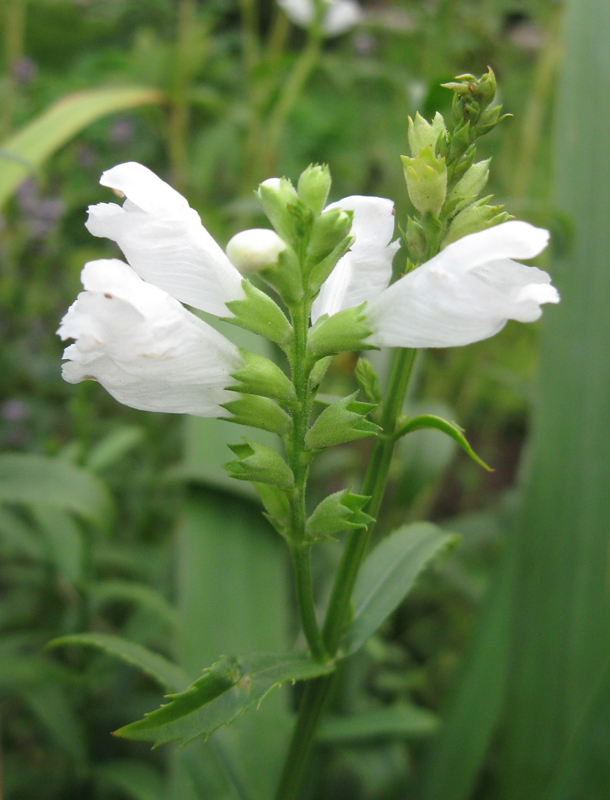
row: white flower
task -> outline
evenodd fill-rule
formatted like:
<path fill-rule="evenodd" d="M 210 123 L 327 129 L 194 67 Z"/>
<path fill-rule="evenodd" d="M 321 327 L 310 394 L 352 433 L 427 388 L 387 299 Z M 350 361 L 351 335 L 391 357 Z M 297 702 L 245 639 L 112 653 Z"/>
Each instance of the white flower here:
<path fill-rule="evenodd" d="M 547 231 L 519 221 L 510 221 L 481 232 L 471 234 L 448 246 L 441 253 L 408 274 L 370 300 L 364 310 L 369 328 L 374 332 L 366 341 L 377 346 L 420 348 L 461 346 L 490 337 L 500 331 L 509 319 L 531 323 L 541 317 L 541 304 L 559 302 L 559 295 L 546 272 L 516 262 L 511 259 L 528 259 L 536 256 L 547 246 L 549 235 Z"/>
<path fill-rule="evenodd" d="M 312 307 L 312 322 L 324 314 L 332 315 L 343 309 L 358 305 L 383 291 L 389 285 L 392 275 L 392 261 L 400 245 L 399 241 L 391 243 L 395 225 L 394 208 L 392 200 L 376 197 L 350 196 L 328 206 L 325 211 L 337 208 L 354 213 L 351 232 L 355 240 L 349 252 L 339 260 L 333 271 L 322 287 Z"/>
<path fill-rule="evenodd" d="M 362 7 L 354 0 L 323 0 L 326 7 L 322 21 L 322 28 L 325 35 L 330 37 L 342 34 L 359 23 L 363 16 Z M 315 0 L 277 0 L 279 4 L 292 22 L 299 26 L 307 28 L 313 24 L 316 12 L 316 5 Z"/>
<path fill-rule="evenodd" d="M 267 229 L 249 229 L 236 234 L 227 244 L 226 253 L 232 264 L 244 275 L 254 273 L 277 264 L 281 253 L 286 249 L 286 245 L 274 231 Z"/>
<path fill-rule="evenodd" d="M 62 373 L 65 380 L 73 384 L 86 379 L 96 379 L 119 402 L 141 410 L 186 413 L 201 416 L 230 416 L 220 405 L 237 397 L 225 387 L 235 383 L 229 376 L 244 364 L 236 346 L 189 311 L 163 290 L 144 281 L 125 263 L 114 259 L 88 262 L 82 271 L 83 291 L 62 319 L 58 333 L 62 339 L 72 338 L 77 341 L 65 349 Z"/>
<path fill-rule="evenodd" d="M 243 298 L 242 279 L 223 251 L 202 225 L 198 214 L 179 193 L 141 164 L 130 162 L 118 165 L 102 174 L 100 183 L 127 198 L 122 206 L 112 203 L 102 203 L 89 207 L 88 230 L 95 236 L 109 238 L 118 244 L 130 265 L 140 277 L 164 290 L 177 299 L 194 307 L 221 317 L 229 316 L 225 303 Z"/>

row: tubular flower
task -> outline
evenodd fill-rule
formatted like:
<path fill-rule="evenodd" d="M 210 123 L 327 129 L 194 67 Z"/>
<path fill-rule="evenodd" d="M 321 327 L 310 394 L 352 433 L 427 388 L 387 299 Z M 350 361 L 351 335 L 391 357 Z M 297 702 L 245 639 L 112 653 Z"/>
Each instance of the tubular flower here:
<path fill-rule="evenodd" d="M 127 199 L 122 206 L 112 203 L 101 203 L 89 207 L 86 227 L 94 236 L 109 238 L 118 244 L 130 265 L 141 278 L 168 292 L 171 296 L 198 309 L 223 317 L 229 315 L 224 303 L 243 299 L 242 278 L 220 247 L 203 226 L 197 212 L 190 208 L 185 198 L 141 164 L 130 162 L 118 165 L 103 173 L 99 182 Z"/>
<path fill-rule="evenodd" d="M 367 302 L 363 310 L 368 328 L 373 332 L 366 341 L 371 345 L 417 348 L 438 348 L 464 345 L 491 337 L 501 330 L 509 319 L 532 323 L 542 315 L 541 304 L 559 302 L 559 295 L 547 273 L 539 269 L 521 264 L 511 259 L 527 259 L 537 256 L 547 245 L 550 233 L 524 222 L 510 221 L 486 230 L 468 235 L 446 247 L 441 253 L 408 274 Z"/>
<path fill-rule="evenodd" d="M 229 376 L 244 365 L 237 348 L 223 336 L 186 309 L 165 291 L 144 281 L 124 262 L 113 259 L 88 262 L 83 269 L 82 281 L 85 291 L 80 294 L 61 321 L 58 333 L 62 339 L 76 339 L 65 351 L 62 375 L 67 382 L 76 383 L 86 379 L 96 379 L 119 402 L 138 409 L 218 417 L 231 415 L 220 405 L 237 397 L 224 388 L 236 382 Z"/>
<path fill-rule="evenodd" d="M 394 232 L 395 221 L 393 201 L 384 198 L 361 196 L 350 196 L 328 206 L 325 210 L 340 209 L 353 212 L 351 234 L 355 240 L 349 252 L 341 258 L 324 284 L 312 307 L 312 322 L 324 314 L 332 315 L 341 310 L 358 305 L 386 289 L 392 277 L 392 261 L 400 246 L 399 242 L 390 242 Z"/>
<path fill-rule="evenodd" d="M 329 37 L 341 35 L 360 22 L 363 15 L 360 5 L 354 0 L 323 0 L 325 7 L 322 19 L 322 32 Z M 308 28 L 313 24 L 316 14 L 316 5 L 315 0 L 278 0 L 278 3 L 292 22 L 298 26 Z"/>

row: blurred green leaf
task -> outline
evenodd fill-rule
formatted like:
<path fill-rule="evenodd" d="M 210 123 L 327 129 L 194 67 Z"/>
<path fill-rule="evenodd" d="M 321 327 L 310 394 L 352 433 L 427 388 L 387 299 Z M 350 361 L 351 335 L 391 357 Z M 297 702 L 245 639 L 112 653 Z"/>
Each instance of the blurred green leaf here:
<path fill-rule="evenodd" d="M 158 769 L 142 761 L 124 759 L 120 760 L 107 761 L 96 768 L 95 772 L 102 784 L 120 792 L 121 795 L 136 800 L 165 800 L 164 783 L 163 778 Z"/>
<path fill-rule="evenodd" d="M 132 581 L 114 579 L 95 583 L 90 586 L 91 602 L 93 609 L 99 609 L 108 603 L 119 602 L 126 602 L 137 605 L 148 610 L 161 620 L 173 628 L 178 625 L 178 617 L 176 609 L 155 589 L 145 584 Z"/>
<path fill-rule="evenodd" d="M 343 649 L 345 656 L 356 652 L 398 606 L 408 594 L 417 578 L 435 556 L 457 539 L 431 523 L 415 523 L 403 527 L 386 538 L 373 550 L 364 563 L 355 585 L 352 600 L 354 611 L 351 624 L 345 635 Z"/>
<path fill-rule="evenodd" d="M 36 455 L 17 454 L 0 454 L 0 502 L 32 504 L 45 504 L 78 513 L 86 519 L 106 526 L 114 515 L 113 501 L 105 485 L 96 477 L 86 470 L 60 460 Z"/>
<path fill-rule="evenodd" d="M 457 442 L 472 460 L 488 471 L 492 471 L 491 468 L 482 461 L 473 450 L 465 437 L 462 429 L 454 423 L 448 421 L 439 416 L 427 414 L 407 419 L 399 428 L 394 437 L 399 438 L 417 430 L 430 429 L 435 429 L 444 433 Z"/>
<path fill-rule="evenodd" d="M 25 178 L 43 164 L 46 159 L 91 123 L 106 115 L 140 105 L 163 102 L 164 95 L 156 89 L 141 87 L 117 87 L 108 89 L 99 89 L 76 93 L 60 100 L 23 128 L 0 145 L 0 158 L 2 165 L 0 176 L 0 206 L 4 204 Z"/>
<path fill-rule="evenodd" d="M 35 561 L 44 560 L 46 556 L 41 538 L 37 536 L 34 530 L 16 514 L 8 509 L 0 507 L 0 538 L 9 554 L 25 557 Z"/>
<path fill-rule="evenodd" d="M 140 645 L 115 636 L 99 633 L 83 633 L 57 638 L 47 644 L 47 650 L 67 646 L 77 646 L 90 647 L 100 650 L 109 655 L 113 656 L 142 671 L 164 688 L 174 691 L 182 691 L 189 683 L 188 678 L 180 668 L 164 657 Z"/>
<path fill-rule="evenodd" d="M 184 744 L 199 736 L 209 737 L 216 729 L 224 725 L 229 725 L 247 709 L 260 702 L 272 689 L 285 683 L 312 679 L 332 672 L 335 665 L 325 665 L 313 662 L 307 653 L 297 653 L 282 655 L 264 653 L 243 657 L 223 657 L 204 672 L 203 676 L 181 693 L 168 695 L 169 702 L 143 719 L 119 729 L 114 735 L 136 740 L 153 741 L 155 746 L 177 740 Z"/>
<path fill-rule="evenodd" d="M 70 583 L 76 587 L 83 583 L 85 559 L 85 548 L 84 535 L 78 523 L 71 514 L 62 509 L 51 506 L 43 506 L 35 504 L 31 508 L 31 513 L 38 524 L 47 543 L 50 559 L 55 565 L 62 576 Z"/>
<path fill-rule="evenodd" d="M 143 441 L 145 434 L 143 429 L 135 426 L 123 426 L 105 437 L 93 447 L 86 459 L 86 466 L 95 471 L 104 470 L 121 460 L 126 454 Z"/>
<path fill-rule="evenodd" d="M 385 738 L 418 739 L 428 737 L 437 731 L 439 724 L 438 717 L 426 709 L 411 705 L 396 705 L 339 718 L 331 718 L 324 722 L 317 736 L 318 741 L 330 744 L 363 743 Z"/>
<path fill-rule="evenodd" d="M 74 706 L 73 693 L 68 693 L 65 687 L 48 682 L 24 688 L 22 693 L 25 700 L 33 712 L 46 729 L 54 745 L 63 749 L 75 760 L 82 763 L 86 762 L 86 738 L 84 725 Z"/>

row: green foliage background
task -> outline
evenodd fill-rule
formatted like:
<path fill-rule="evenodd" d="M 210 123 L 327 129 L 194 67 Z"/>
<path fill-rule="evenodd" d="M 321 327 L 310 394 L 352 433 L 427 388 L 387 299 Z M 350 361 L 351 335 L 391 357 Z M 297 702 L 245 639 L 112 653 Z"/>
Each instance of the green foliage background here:
<path fill-rule="evenodd" d="M 610 755 L 608 737 L 607 410 L 610 406 L 607 243 L 610 173 L 608 150 L 608 8 L 605 0 L 459 0 L 368 2 L 363 26 L 329 42 L 284 127 L 277 151 L 265 152 L 267 115 L 303 44 L 304 32 L 279 24 L 272 0 L 258 3 L 260 31 L 285 43 L 253 71 L 245 61 L 239 4 L 230 0 L 3 1 L 2 11 L 0 302 L 2 395 L 0 404 L 0 700 L 3 791 L 6 798 L 268 799 L 276 781 L 300 687 L 283 687 L 229 729 L 179 750 L 125 742 L 108 734 L 160 705 L 158 661 L 146 676 L 100 652 L 71 647 L 44 654 L 41 647 L 53 637 L 89 632 L 121 637 L 177 662 L 191 680 L 224 653 L 291 649 L 297 630 L 286 554 L 252 498 L 220 469 L 241 431 L 216 420 L 188 420 L 127 410 L 94 385 L 67 386 L 58 377 L 62 346 L 53 333 L 79 288 L 78 274 L 86 260 L 116 254 L 110 244 L 90 237 L 83 227 L 86 205 L 109 199 L 97 182 L 102 171 L 124 160 L 141 161 L 183 191 L 222 245 L 241 227 L 265 224 L 252 195 L 258 181 L 274 173 L 295 177 L 311 161 L 329 162 L 333 177 L 332 200 L 357 192 L 392 197 L 402 219 L 409 207 L 399 157 L 406 151 L 407 115 L 448 112 L 450 96 L 437 85 L 457 74 L 494 68 L 509 121 L 481 143 L 481 157 L 493 156 L 491 189 L 515 216 L 551 228 L 554 245 L 546 263 L 564 299 L 538 327 L 509 324 L 499 337 L 466 348 L 428 352 L 419 359 L 410 413 L 439 413 L 464 425 L 476 450 L 496 471 L 487 475 L 439 432 L 417 431 L 400 448 L 380 531 L 429 517 L 462 534 L 462 545 L 424 580 L 347 668 L 314 758 L 304 796 L 335 799 L 602 798 L 610 794 Z M 357 481 L 368 451 L 366 444 L 340 448 L 322 458 L 314 476 L 320 495 Z M 316 590 L 323 607 L 340 550 L 331 542 L 316 555 Z M 335 358 L 325 391 L 354 392 L 352 357 Z M 544 327 L 540 383 L 536 381 L 539 327 Z M 387 365 L 381 353 L 375 363 L 383 377 Z M 527 441 L 535 405 L 534 439 Z"/>

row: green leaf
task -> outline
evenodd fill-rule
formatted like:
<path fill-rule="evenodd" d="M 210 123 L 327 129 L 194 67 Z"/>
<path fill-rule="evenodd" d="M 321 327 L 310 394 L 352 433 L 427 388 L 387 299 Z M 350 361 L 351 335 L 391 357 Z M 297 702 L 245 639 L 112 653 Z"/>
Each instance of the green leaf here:
<path fill-rule="evenodd" d="M 65 97 L 0 145 L 0 158 L 2 165 L 0 172 L 0 206 L 5 203 L 23 180 L 44 163 L 48 157 L 94 121 L 108 114 L 145 104 L 162 102 L 165 96 L 157 90 L 141 87 L 121 87 L 80 92 Z"/>
<path fill-rule="evenodd" d="M 46 555 L 42 541 L 25 521 L 8 509 L 0 507 L 0 539 L 7 548 L 9 554 L 24 557 L 36 561 L 46 560 Z"/>
<path fill-rule="evenodd" d="M 437 732 L 439 725 L 439 717 L 426 709 L 411 705 L 395 705 L 345 717 L 328 719 L 322 726 L 317 736 L 318 741 L 330 744 L 339 745 L 350 743 L 363 743 L 385 738 L 419 739 L 427 737 Z"/>
<path fill-rule="evenodd" d="M 258 483 L 267 483 L 285 489 L 290 488 L 294 483 L 294 477 L 291 469 L 281 456 L 274 450 L 260 443 L 243 437 L 244 444 L 228 445 L 233 453 L 237 456 L 237 460 L 228 462 L 224 467 L 231 477 L 240 480 L 245 480 Z"/>
<path fill-rule="evenodd" d="M 161 655 L 155 653 L 140 645 L 115 636 L 99 633 L 84 633 L 56 638 L 46 645 L 47 649 L 51 649 L 67 646 L 77 646 L 90 647 L 100 650 L 109 655 L 113 656 L 142 671 L 164 688 L 174 691 L 182 691 L 188 684 L 188 678 L 180 668 Z"/>
<path fill-rule="evenodd" d="M 464 436 L 463 430 L 457 425 L 435 415 L 426 414 L 409 419 L 399 427 L 395 434 L 395 438 L 399 438 L 417 430 L 426 429 L 436 429 L 441 431 L 458 443 L 471 459 L 488 471 L 494 471 L 477 456 Z"/>
<path fill-rule="evenodd" d="M 145 434 L 143 429 L 135 426 L 123 426 L 104 437 L 90 452 L 86 459 L 86 466 L 95 471 L 101 471 L 109 468 L 122 459 L 131 450 L 143 441 Z"/>
<path fill-rule="evenodd" d="M 0 458 L 0 502 L 32 504 L 46 504 L 78 513 L 86 519 L 106 525 L 114 515 L 113 502 L 105 485 L 96 477 L 86 470 L 60 460 L 36 455 L 16 454 L 2 454 Z"/>
<path fill-rule="evenodd" d="M 381 542 L 365 561 L 357 580 L 352 598 L 354 610 L 352 621 L 343 641 L 343 655 L 350 655 L 356 652 L 398 606 L 410 591 L 416 579 L 433 558 L 456 541 L 456 537 L 446 533 L 432 523 L 417 523 L 404 526 Z"/>
<path fill-rule="evenodd" d="M 361 510 L 371 497 L 353 494 L 347 490 L 343 490 L 328 496 L 318 505 L 306 522 L 306 534 L 308 539 L 312 541 L 338 533 L 343 530 L 350 529 L 366 528 L 375 520 Z"/>
<path fill-rule="evenodd" d="M 366 418 L 374 406 L 368 403 L 355 402 L 356 392 L 327 407 L 318 417 L 306 435 L 305 442 L 308 448 L 315 451 L 319 451 L 343 443 L 371 436 L 381 430 L 377 425 Z"/>
<path fill-rule="evenodd" d="M 262 653 L 244 657 L 223 657 L 211 667 L 185 691 L 167 696 L 170 702 L 139 721 L 126 726 L 114 733 L 119 736 L 135 740 L 152 741 L 156 746 L 176 740 L 186 743 L 199 736 L 209 737 L 218 727 L 228 725 L 253 705 L 259 703 L 272 689 L 285 683 L 311 679 L 332 672 L 335 665 L 323 665 L 312 662 L 307 654 L 299 653 L 280 655 Z"/>
<path fill-rule="evenodd" d="M 83 583 L 85 560 L 85 545 L 83 532 L 73 515 L 63 509 L 44 505 L 32 505 L 31 512 L 34 518 L 38 523 L 46 541 L 51 562 L 55 565 L 59 573 L 71 584 L 78 587 Z"/>

